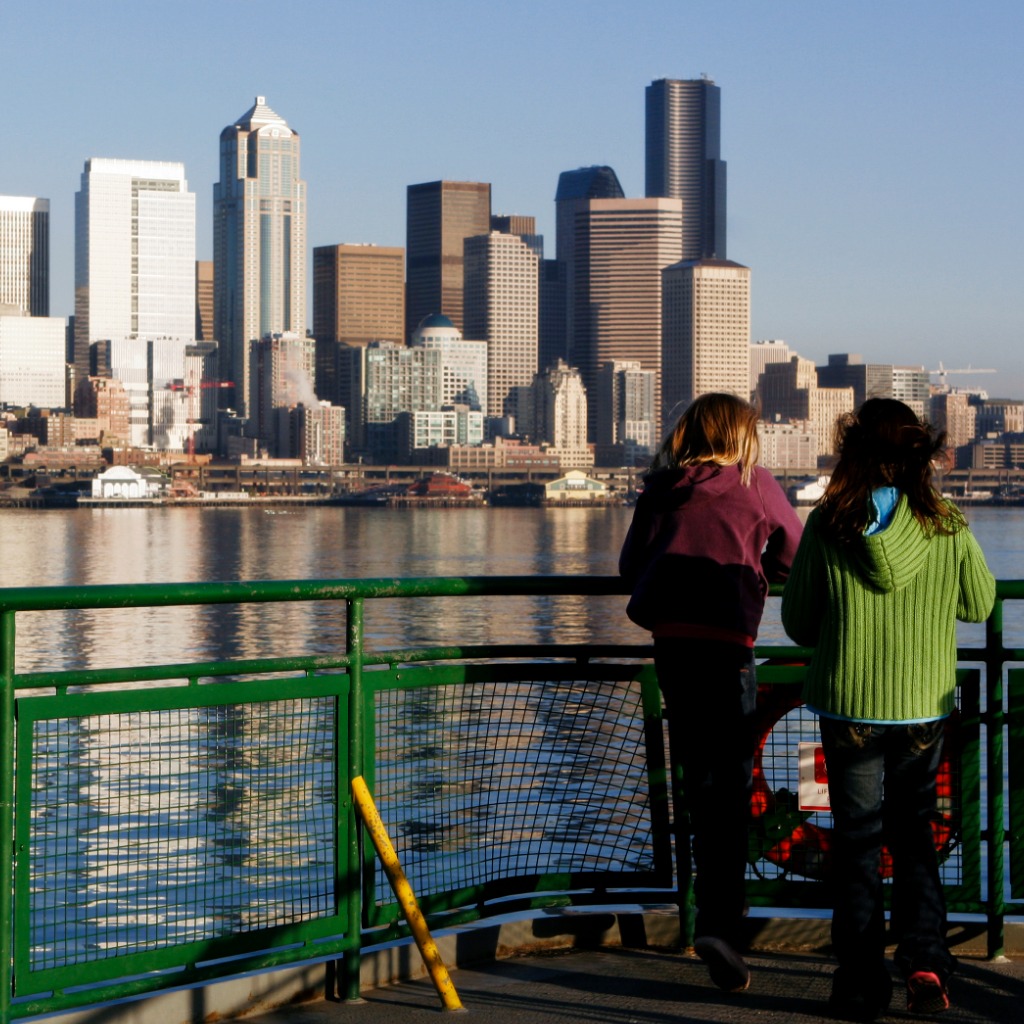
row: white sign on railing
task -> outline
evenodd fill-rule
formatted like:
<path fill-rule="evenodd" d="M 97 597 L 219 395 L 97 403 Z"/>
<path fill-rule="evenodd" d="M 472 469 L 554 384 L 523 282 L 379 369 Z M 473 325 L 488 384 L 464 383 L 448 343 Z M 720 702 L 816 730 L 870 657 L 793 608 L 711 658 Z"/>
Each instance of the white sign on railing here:
<path fill-rule="evenodd" d="M 807 742 L 799 742 L 798 747 L 799 779 L 799 810 L 804 811 L 830 811 L 827 771 L 821 743 Z"/>

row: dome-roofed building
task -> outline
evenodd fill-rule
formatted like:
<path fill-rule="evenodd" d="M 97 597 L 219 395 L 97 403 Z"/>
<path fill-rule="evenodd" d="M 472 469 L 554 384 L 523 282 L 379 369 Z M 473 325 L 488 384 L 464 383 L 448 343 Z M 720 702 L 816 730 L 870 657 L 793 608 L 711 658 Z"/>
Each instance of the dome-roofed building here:
<path fill-rule="evenodd" d="M 464 404 L 474 411 L 481 411 L 487 416 L 488 346 L 486 341 L 463 340 L 462 334 L 448 316 L 436 313 L 423 317 L 411 335 L 411 346 L 440 350 L 442 366 L 442 401 L 444 405 Z"/>

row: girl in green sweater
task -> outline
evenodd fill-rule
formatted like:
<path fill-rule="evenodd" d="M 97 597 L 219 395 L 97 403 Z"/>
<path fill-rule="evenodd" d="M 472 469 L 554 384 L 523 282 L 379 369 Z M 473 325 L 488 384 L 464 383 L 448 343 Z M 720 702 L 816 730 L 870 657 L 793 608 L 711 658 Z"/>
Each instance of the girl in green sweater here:
<path fill-rule="evenodd" d="M 838 460 L 823 498 L 809 516 L 783 597 L 781 618 L 788 633 L 799 644 L 814 647 L 803 699 L 819 715 L 834 826 L 832 941 L 838 964 L 829 1005 L 835 1012 L 853 1019 L 873 1019 L 888 1008 L 893 988 L 886 965 L 881 866 L 883 839 L 893 859 L 891 930 L 897 942 L 896 963 L 907 984 L 907 1007 L 913 1013 L 931 1013 L 948 1007 L 947 980 L 957 964 L 946 943 L 946 916 L 931 823 L 936 814 L 936 781 L 945 719 L 955 707 L 956 620 L 983 622 L 994 604 L 995 582 L 961 512 L 937 493 L 932 484 L 932 464 L 945 443 L 904 404 L 892 399 L 870 399 L 838 423 Z"/>

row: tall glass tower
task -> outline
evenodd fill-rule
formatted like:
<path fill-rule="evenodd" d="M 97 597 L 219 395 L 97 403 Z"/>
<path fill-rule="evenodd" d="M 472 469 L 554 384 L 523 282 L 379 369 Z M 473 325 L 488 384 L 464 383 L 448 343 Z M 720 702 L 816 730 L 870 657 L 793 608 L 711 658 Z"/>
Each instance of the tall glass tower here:
<path fill-rule="evenodd" d="M 683 259 L 726 258 L 726 164 L 720 157 L 720 90 L 710 78 L 694 80 L 659 79 L 646 87 L 646 196 L 682 199 L 684 204 Z"/>
<path fill-rule="evenodd" d="M 252 344 L 267 335 L 291 332 L 304 337 L 306 329 L 306 183 L 300 179 L 300 142 L 299 135 L 257 95 L 254 105 L 220 135 L 220 180 L 214 186 L 214 327 L 221 354 L 221 374 L 234 382 L 233 395 L 228 392 L 239 415 L 248 415 L 250 379 L 250 351 Z"/>

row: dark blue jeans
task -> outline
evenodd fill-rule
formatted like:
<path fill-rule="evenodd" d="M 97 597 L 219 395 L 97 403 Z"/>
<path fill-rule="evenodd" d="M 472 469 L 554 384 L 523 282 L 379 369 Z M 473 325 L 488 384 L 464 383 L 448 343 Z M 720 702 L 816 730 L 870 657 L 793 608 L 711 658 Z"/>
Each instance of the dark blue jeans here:
<path fill-rule="evenodd" d="M 684 799 L 693 835 L 692 851 L 695 871 L 696 937 L 718 937 L 738 947 L 745 906 L 745 874 L 747 863 L 757 687 L 752 649 L 728 642 L 681 639 L 655 639 L 655 666 L 669 717 L 669 741 L 673 762 L 682 766 Z"/>
<path fill-rule="evenodd" d="M 936 777 L 941 754 L 944 723 L 867 725 L 822 717 L 819 722 L 827 769 L 834 830 L 832 942 L 838 966 L 870 976 L 884 965 L 885 931 L 881 858 L 883 843 L 892 856 L 891 938 L 897 942 L 896 965 L 905 977 L 917 970 L 933 971 L 944 981 L 957 965 L 946 944 L 946 913 L 931 822 L 936 816 Z"/>

